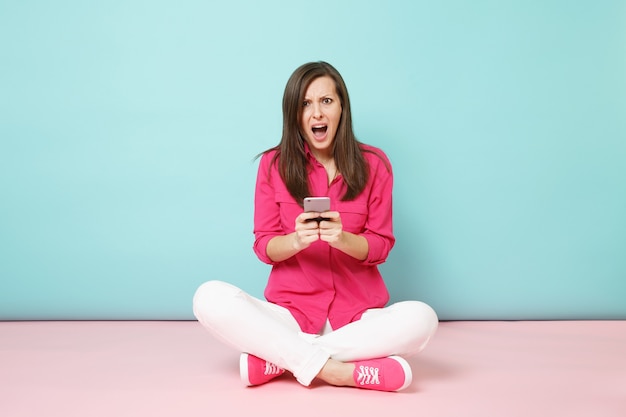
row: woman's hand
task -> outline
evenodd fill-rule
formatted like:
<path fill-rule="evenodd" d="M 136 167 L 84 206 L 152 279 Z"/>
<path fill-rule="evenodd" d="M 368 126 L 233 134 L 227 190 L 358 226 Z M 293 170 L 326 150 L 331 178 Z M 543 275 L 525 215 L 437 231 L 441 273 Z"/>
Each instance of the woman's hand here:
<path fill-rule="evenodd" d="M 320 236 L 319 224 L 316 220 L 320 215 L 320 213 L 312 212 L 304 212 L 295 218 L 295 229 L 293 247 L 295 250 L 300 251 L 307 248 L 315 241 L 319 240 Z"/>
<path fill-rule="evenodd" d="M 295 218 L 295 231 L 287 235 L 277 236 L 271 239 L 266 249 L 268 257 L 275 262 L 280 262 L 287 259 L 310 246 L 314 241 L 321 240 L 326 242 L 331 246 L 359 260 L 365 260 L 368 254 L 369 245 L 367 240 L 362 236 L 344 231 L 339 212 L 332 211 L 322 213 L 312 212 L 303 212 Z M 319 216 L 325 219 L 318 222 Z"/>
<path fill-rule="evenodd" d="M 343 230 L 340 213 L 335 211 L 321 213 L 321 217 L 328 220 L 322 220 L 319 224 L 319 235 L 321 240 L 326 242 L 332 247 L 339 250 L 356 259 L 364 261 L 367 257 L 369 249 L 369 244 L 366 238 Z"/>
<path fill-rule="evenodd" d="M 339 212 L 335 211 L 322 212 L 324 213 L 308 212 L 304 212 L 296 218 L 295 233 L 295 239 L 294 248 L 301 250 L 305 248 L 318 239 L 326 242 L 330 244 L 337 242 L 341 239 L 343 231 L 341 219 Z M 320 217 L 325 220 L 317 221 Z"/>
<path fill-rule="evenodd" d="M 321 213 L 320 217 L 324 218 L 325 220 L 320 221 L 318 225 L 319 229 L 319 236 L 321 240 L 327 242 L 332 246 L 341 239 L 343 233 L 343 229 L 342 224 L 340 213 L 336 211 L 330 211 Z"/>

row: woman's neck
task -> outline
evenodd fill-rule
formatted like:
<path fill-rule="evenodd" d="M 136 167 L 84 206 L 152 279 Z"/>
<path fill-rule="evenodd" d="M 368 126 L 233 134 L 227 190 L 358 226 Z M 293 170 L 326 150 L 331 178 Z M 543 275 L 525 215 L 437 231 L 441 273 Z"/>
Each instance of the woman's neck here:
<path fill-rule="evenodd" d="M 320 152 L 312 153 L 315 159 L 323 165 L 326 165 L 333 161 L 333 155 L 329 153 L 318 153 Z"/>

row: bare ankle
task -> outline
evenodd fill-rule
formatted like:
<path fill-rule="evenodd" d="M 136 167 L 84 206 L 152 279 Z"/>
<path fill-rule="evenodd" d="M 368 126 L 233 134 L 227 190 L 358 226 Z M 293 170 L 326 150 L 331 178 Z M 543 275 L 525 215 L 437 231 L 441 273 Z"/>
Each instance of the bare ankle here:
<path fill-rule="evenodd" d="M 329 359 L 317 376 L 320 379 L 332 385 L 339 386 L 355 386 L 353 375 L 354 371 L 354 364 L 350 363 L 346 363 L 331 359 Z"/>

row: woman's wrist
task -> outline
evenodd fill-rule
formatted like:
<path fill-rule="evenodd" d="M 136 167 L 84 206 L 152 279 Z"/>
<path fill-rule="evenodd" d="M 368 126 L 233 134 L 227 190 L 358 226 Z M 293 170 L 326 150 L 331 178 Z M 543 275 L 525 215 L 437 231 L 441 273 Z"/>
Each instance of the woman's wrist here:
<path fill-rule="evenodd" d="M 291 247 L 295 252 L 294 254 L 299 252 L 303 249 L 298 239 L 297 232 L 293 232 L 286 236 L 291 239 Z"/>
<path fill-rule="evenodd" d="M 369 244 L 366 238 L 362 236 L 348 232 L 342 231 L 338 238 L 334 241 L 329 243 L 330 246 L 347 254 L 359 260 L 366 260 L 369 250 Z"/>

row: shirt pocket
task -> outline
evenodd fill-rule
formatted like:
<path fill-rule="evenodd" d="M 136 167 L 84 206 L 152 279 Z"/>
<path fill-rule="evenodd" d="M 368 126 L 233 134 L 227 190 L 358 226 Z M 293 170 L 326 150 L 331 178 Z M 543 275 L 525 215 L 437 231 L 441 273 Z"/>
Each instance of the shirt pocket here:
<path fill-rule="evenodd" d="M 343 230 L 356 234 L 362 233 L 365 229 L 365 225 L 368 217 L 368 206 L 364 203 L 352 201 L 342 202 L 340 201 L 336 206 L 336 210 L 340 213 Z"/>
<path fill-rule="evenodd" d="M 292 233 L 295 229 L 295 219 L 303 210 L 293 197 L 287 192 L 277 192 L 275 196 L 275 201 L 279 208 L 280 223 L 285 233 Z"/>

